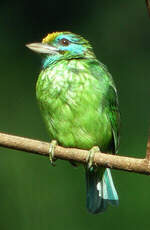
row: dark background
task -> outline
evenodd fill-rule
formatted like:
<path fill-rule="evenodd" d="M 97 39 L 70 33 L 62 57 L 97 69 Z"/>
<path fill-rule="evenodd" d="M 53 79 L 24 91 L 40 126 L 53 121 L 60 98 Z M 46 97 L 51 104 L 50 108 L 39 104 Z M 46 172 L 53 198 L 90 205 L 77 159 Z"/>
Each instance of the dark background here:
<path fill-rule="evenodd" d="M 84 0 L 68 1 L 43 1 L 37 2 L 9 1 L 5 0 L 0 2 L 0 109 L 0 125 L 1 131 L 42 140 L 49 141 L 35 98 L 35 84 L 41 66 L 40 57 L 26 48 L 24 44 L 39 41 L 49 32 L 67 30 L 80 34 L 91 41 L 98 59 L 107 65 L 116 83 L 118 89 L 122 121 L 121 130 L 121 140 L 119 154 L 144 158 L 150 119 L 150 105 L 149 100 L 150 92 L 150 22 L 144 0 L 127 1 L 98 0 L 88 1 Z M 88 213 L 85 207 L 85 181 L 83 168 L 79 167 L 75 170 L 68 162 L 58 161 L 55 168 L 51 167 L 48 159 L 43 157 L 1 148 L 0 155 L 0 229 L 45 230 L 69 229 L 73 230 L 82 229 L 113 229 L 117 230 L 136 229 L 150 229 L 149 219 L 150 207 L 150 178 L 146 176 L 123 172 L 113 170 L 113 176 L 120 199 L 120 205 L 116 208 L 110 207 L 107 212 L 94 216 Z"/>

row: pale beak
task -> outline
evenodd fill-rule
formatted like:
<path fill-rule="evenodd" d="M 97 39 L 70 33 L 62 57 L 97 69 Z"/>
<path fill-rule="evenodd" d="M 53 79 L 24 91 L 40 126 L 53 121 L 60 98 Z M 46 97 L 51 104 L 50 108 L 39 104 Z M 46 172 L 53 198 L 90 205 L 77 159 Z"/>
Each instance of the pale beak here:
<path fill-rule="evenodd" d="M 26 47 L 27 47 L 33 51 L 37 52 L 38 53 L 49 54 L 51 55 L 56 54 L 60 51 L 55 47 L 47 44 L 39 43 L 30 43 L 32 44 L 27 44 Z"/>

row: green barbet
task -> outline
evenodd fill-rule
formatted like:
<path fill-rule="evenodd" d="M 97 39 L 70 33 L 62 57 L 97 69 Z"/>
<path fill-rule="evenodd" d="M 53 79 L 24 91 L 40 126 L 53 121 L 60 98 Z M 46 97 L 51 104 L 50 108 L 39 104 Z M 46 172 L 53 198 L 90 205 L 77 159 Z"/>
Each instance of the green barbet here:
<path fill-rule="evenodd" d="M 56 140 L 58 144 L 64 147 L 74 147 L 76 148 L 90 150 L 90 154 L 94 152 L 94 146 L 98 146 L 101 152 L 117 153 L 119 141 L 119 117 L 117 92 L 112 78 L 106 67 L 102 63 L 97 60 L 92 48 L 90 44 L 87 40 L 80 36 L 70 32 L 56 32 L 47 35 L 42 41 L 42 43 L 33 43 L 26 46 L 34 51 L 41 53 L 44 55 L 41 73 L 40 74 L 36 86 L 36 95 L 40 109 L 46 125 L 51 141 Z M 94 167 L 90 162 L 85 166 L 86 174 L 87 204 L 88 211 L 94 214 L 105 211 L 109 203 L 113 205 L 118 205 L 118 196 L 114 186 L 110 171 L 109 169 Z"/>

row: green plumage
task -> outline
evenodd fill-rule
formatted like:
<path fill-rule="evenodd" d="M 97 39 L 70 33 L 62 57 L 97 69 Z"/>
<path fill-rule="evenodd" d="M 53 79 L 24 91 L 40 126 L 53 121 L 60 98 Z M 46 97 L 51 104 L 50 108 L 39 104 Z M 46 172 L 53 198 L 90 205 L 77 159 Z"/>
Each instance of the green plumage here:
<path fill-rule="evenodd" d="M 39 43 L 32 44 L 27 47 L 38 52 L 46 53 L 43 64 L 43 68 L 39 76 L 36 87 L 36 95 L 42 115 L 46 125 L 51 140 L 57 140 L 58 144 L 65 147 L 72 147 L 90 150 L 94 146 L 98 146 L 102 152 L 116 153 L 119 143 L 119 136 L 118 132 L 119 128 L 119 122 L 118 101 L 116 89 L 112 78 L 106 67 L 100 62 L 96 58 L 88 41 L 79 36 L 69 32 L 55 32 L 57 33 L 50 34 L 43 40 L 43 44 Z M 114 205 L 118 205 L 118 197 L 112 181 L 111 175 L 108 169 L 104 174 L 104 169 L 99 170 L 95 167 L 92 172 L 86 167 L 87 203 L 87 207 L 90 212 L 95 213 L 103 211 L 107 208 L 108 202 Z"/>
<path fill-rule="evenodd" d="M 36 87 L 36 94 L 42 114 L 50 135 L 50 139 L 56 139 L 61 146 L 68 147 L 73 147 L 85 149 L 90 149 L 94 146 L 99 146 L 102 151 L 114 151 L 114 140 L 117 139 L 116 132 L 117 119 L 116 96 L 114 84 L 110 75 L 104 66 L 95 59 L 75 59 L 71 60 L 62 60 L 51 65 L 49 68 L 42 70 L 38 79 Z"/>

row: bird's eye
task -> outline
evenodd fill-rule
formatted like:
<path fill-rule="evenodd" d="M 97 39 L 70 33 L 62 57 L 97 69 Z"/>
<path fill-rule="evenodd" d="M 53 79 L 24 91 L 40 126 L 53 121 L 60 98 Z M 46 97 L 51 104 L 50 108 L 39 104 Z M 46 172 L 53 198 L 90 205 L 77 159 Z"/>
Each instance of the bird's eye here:
<path fill-rule="evenodd" d="M 70 41 L 64 38 L 60 40 L 60 44 L 64 46 L 68 46 L 70 43 Z"/>

